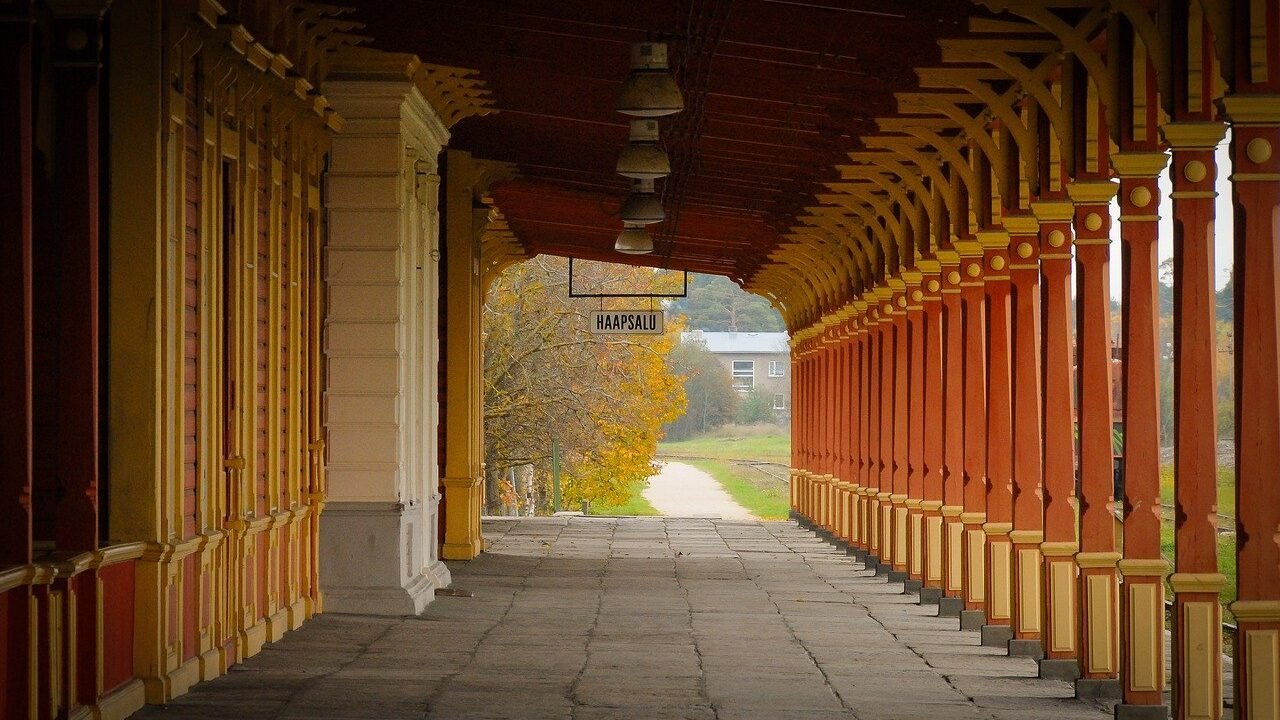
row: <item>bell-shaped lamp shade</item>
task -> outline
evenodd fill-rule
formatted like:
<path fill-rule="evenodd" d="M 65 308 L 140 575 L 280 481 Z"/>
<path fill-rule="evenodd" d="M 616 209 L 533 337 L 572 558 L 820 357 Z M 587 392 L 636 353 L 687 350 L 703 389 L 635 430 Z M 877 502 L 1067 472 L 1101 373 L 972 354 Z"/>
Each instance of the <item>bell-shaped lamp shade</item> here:
<path fill-rule="evenodd" d="M 667 154 L 658 144 L 658 121 L 651 119 L 631 120 L 631 128 L 629 142 L 620 155 L 615 170 L 623 176 L 638 179 L 653 179 L 669 175 L 671 171 L 670 161 Z"/>
<path fill-rule="evenodd" d="M 621 207 L 620 216 L 624 223 L 636 225 L 645 225 L 660 222 L 666 217 L 660 199 L 655 192 L 653 180 L 634 180 L 632 191 Z"/>
<path fill-rule="evenodd" d="M 631 47 L 631 72 L 624 82 L 616 106 L 617 112 L 638 117 L 658 117 L 677 113 L 685 108 L 681 91 L 668 69 L 667 46 L 662 43 L 637 43 Z"/>
<path fill-rule="evenodd" d="M 642 225 L 625 224 L 615 243 L 615 250 L 620 253 L 636 255 L 653 253 L 654 248 L 652 239 Z"/>

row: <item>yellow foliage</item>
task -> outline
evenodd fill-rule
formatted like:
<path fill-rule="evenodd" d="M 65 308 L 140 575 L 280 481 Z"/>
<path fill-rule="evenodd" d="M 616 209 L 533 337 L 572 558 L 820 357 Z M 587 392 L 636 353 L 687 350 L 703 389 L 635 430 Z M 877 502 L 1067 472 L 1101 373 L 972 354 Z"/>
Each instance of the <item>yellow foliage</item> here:
<path fill-rule="evenodd" d="M 564 505 L 572 508 L 582 501 L 615 504 L 626 501 L 631 483 L 649 477 L 661 427 L 682 414 L 686 403 L 682 380 L 669 369 L 668 356 L 678 344 L 681 322 L 669 322 L 663 335 L 593 335 L 587 325 L 591 309 L 635 309 L 643 300 L 627 299 L 592 300 L 568 298 L 567 262 L 557 258 L 538 258 L 510 268 L 492 285 L 485 308 L 485 379 L 486 457 L 490 473 L 520 464 L 533 464 L 543 496 L 549 499 L 550 452 L 553 439 L 561 445 Z M 606 292 L 621 285 L 661 293 L 676 290 L 673 277 L 647 269 L 596 264 L 575 269 L 575 290 Z"/>

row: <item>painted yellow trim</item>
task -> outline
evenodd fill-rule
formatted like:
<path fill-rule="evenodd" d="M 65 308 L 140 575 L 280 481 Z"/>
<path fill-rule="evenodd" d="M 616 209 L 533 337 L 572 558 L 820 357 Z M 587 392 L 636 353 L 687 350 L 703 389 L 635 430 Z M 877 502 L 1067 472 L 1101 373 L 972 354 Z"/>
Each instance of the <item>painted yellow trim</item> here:
<path fill-rule="evenodd" d="M 1243 658 L 1250 681 L 1247 688 L 1250 717 L 1265 720 L 1280 720 L 1280 631 L 1274 629 L 1245 631 L 1244 645 L 1247 650 Z"/>
<path fill-rule="evenodd" d="M 1050 650 L 1059 653 L 1071 653 L 1075 651 L 1075 590 L 1077 569 L 1074 563 L 1066 561 L 1049 562 L 1049 594 L 1051 598 L 1049 622 L 1053 630 Z"/>
<path fill-rule="evenodd" d="M 1273 622 L 1280 622 L 1280 601 L 1258 601 L 1238 600 L 1230 604 L 1230 609 L 1238 621 L 1262 623 Z"/>
<path fill-rule="evenodd" d="M 1171 588 L 1176 594 L 1189 593 L 1205 593 L 1218 594 L 1226 585 L 1226 576 L 1218 573 L 1173 573 L 1167 579 Z"/>
<path fill-rule="evenodd" d="M 1220 716 L 1222 704 L 1221 691 L 1221 652 L 1220 607 L 1215 599 L 1209 602 L 1189 602 L 1182 606 L 1182 625 L 1184 637 L 1179 639 L 1185 664 L 1183 680 L 1184 718 L 1216 718 Z"/>
<path fill-rule="evenodd" d="M 1008 620 L 1011 616 L 1012 580 L 1011 555 L 1011 543 L 1004 541 L 989 541 L 990 571 L 992 582 L 992 593 L 988 601 L 988 617 L 993 620 Z"/>
<path fill-rule="evenodd" d="M 1107 552 L 1080 552 L 1075 554 L 1075 559 L 1078 566 L 1083 569 L 1104 568 L 1114 568 L 1122 558 L 1121 553 Z"/>
<path fill-rule="evenodd" d="M 1127 636 L 1130 653 L 1128 685 L 1131 689 L 1139 691 L 1164 691 L 1164 621 L 1163 584 L 1156 582 L 1125 584 L 1129 594 Z"/>
<path fill-rule="evenodd" d="M 1116 671 L 1114 657 L 1115 653 L 1114 636 L 1116 605 L 1114 601 L 1114 595 L 1116 583 L 1112 576 L 1105 574 L 1092 574 L 1085 577 L 1085 588 L 1086 596 L 1085 605 L 1089 614 L 1085 621 L 1089 639 L 1087 662 L 1088 672 L 1113 675 Z"/>
<path fill-rule="evenodd" d="M 1024 548 L 1017 551 L 1019 589 L 1018 590 L 1020 631 L 1031 633 L 1039 633 L 1041 628 L 1041 607 L 1040 603 L 1042 558 L 1037 548 Z"/>

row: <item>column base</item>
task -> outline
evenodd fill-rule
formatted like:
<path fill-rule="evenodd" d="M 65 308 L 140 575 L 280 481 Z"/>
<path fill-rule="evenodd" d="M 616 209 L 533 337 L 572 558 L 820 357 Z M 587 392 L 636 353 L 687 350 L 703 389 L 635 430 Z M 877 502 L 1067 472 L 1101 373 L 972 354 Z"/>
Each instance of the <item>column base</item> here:
<path fill-rule="evenodd" d="M 888 583 L 905 583 L 909 578 L 909 573 L 904 570 L 894 570 L 890 569 L 887 573 Z"/>
<path fill-rule="evenodd" d="M 934 587 L 922 587 L 919 591 L 919 596 L 918 605 L 938 605 L 942 597 L 942 589 Z"/>
<path fill-rule="evenodd" d="M 952 617 L 959 618 L 963 610 L 964 606 L 963 598 L 954 597 L 940 596 L 938 604 L 938 617 Z"/>
<path fill-rule="evenodd" d="M 1114 707 L 1114 717 L 1118 720 L 1167 720 L 1170 716 L 1169 707 L 1162 705 L 1141 705 L 1119 704 Z"/>
<path fill-rule="evenodd" d="M 911 594 L 918 593 L 922 588 L 923 584 L 921 580 L 908 578 L 904 582 L 903 594 Z"/>
<path fill-rule="evenodd" d="M 960 630 L 965 631 L 980 631 L 986 622 L 985 610 L 963 610 L 960 614 Z"/>
<path fill-rule="evenodd" d="M 435 541 L 434 513 L 424 514 L 421 507 L 401 508 L 391 502 L 362 502 L 328 501 L 320 520 L 320 540 L 321 586 L 325 599 L 325 612 L 399 616 L 420 614 L 434 597 L 435 589 L 451 583 L 450 571 L 441 561 L 426 559 L 426 547 Z"/>
<path fill-rule="evenodd" d="M 1038 661 L 1038 676 L 1043 679 L 1057 680 L 1071 682 L 1079 678 L 1079 662 L 1074 658 L 1044 658 Z"/>
<path fill-rule="evenodd" d="M 875 572 L 880 567 L 879 558 L 867 551 L 863 551 L 863 559 L 862 559 L 865 570 L 869 570 Z"/>
<path fill-rule="evenodd" d="M 990 647 L 1003 647 L 1007 648 L 1009 643 L 1013 640 L 1013 630 L 1012 626 L 1008 625 L 984 624 L 980 629 L 980 645 Z"/>
<path fill-rule="evenodd" d="M 851 556 L 858 560 L 865 558 L 866 552 L 852 545 L 848 545 L 845 551 L 847 556 Z"/>
<path fill-rule="evenodd" d="M 1099 700 L 1119 699 L 1123 697 L 1121 682 L 1115 678 L 1077 678 L 1075 682 L 1075 695 L 1076 699 Z"/>
<path fill-rule="evenodd" d="M 888 563 L 877 560 L 876 575 L 888 577 L 892 571 L 892 565 Z"/>
<path fill-rule="evenodd" d="M 1015 639 L 1008 640 L 1008 653 L 1010 657 L 1028 657 L 1037 660 L 1043 659 L 1043 646 L 1040 640 L 1036 639 Z"/>

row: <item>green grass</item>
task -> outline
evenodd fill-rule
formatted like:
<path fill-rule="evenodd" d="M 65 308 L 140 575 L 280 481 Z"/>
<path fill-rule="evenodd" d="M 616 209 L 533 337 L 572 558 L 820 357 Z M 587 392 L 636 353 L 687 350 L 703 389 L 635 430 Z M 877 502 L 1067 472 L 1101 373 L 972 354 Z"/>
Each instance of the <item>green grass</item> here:
<path fill-rule="evenodd" d="M 759 435 L 736 437 L 732 436 L 724 437 L 707 436 L 681 441 L 660 443 L 658 447 L 658 455 L 672 458 L 684 457 L 750 460 L 780 463 L 789 465 L 791 461 L 791 436 L 781 431 L 776 434 Z"/>
<path fill-rule="evenodd" d="M 755 479 L 756 473 L 749 470 L 739 469 L 726 462 L 714 460 L 689 460 L 689 464 L 710 474 L 730 495 L 735 501 L 757 517 L 766 520 L 786 519 L 789 514 L 789 488 L 785 484 L 765 478 Z"/>
<path fill-rule="evenodd" d="M 1229 466 L 1220 466 L 1217 471 L 1218 507 L 1218 512 L 1226 515 L 1235 516 L 1235 483 L 1234 468 Z M 1174 469 L 1171 464 L 1162 466 L 1160 470 L 1160 490 L 1162 503 L 1172 505 L 1174 496 Z"/>
<path fill-rule="evenodd" d="M 1235 535 L 1219 535 L 1217 540 L 1218 562 L 1218 569 L 1226 578 L 1227 582 L 1220 595 L 1220 601 L 1223 606 L 1223 622 L 1234 622 L 1234 617 L 1228 607 L 1229 603 L 1234 602 L 1237 594 L 1236 581 L 1237 577 Z M 1161 527 L 1161 545 L 1162 553 L 1172 564 L 1174 556 L 1174 528 L 1168 512 Z"/>
<path fill-rule="evenodd" d="M 647 479 L 631 483 L 629 498 L 620 505 L 592 504 L 590 514 L 595 515 L 650 516 L 660 515 L 657 509 L 648 502 L 642 495 L 648 484 Z"/>

